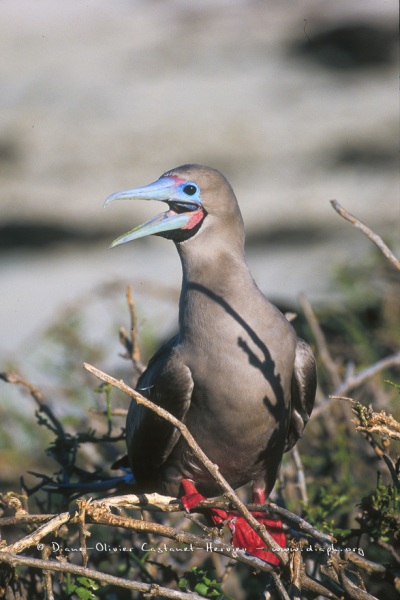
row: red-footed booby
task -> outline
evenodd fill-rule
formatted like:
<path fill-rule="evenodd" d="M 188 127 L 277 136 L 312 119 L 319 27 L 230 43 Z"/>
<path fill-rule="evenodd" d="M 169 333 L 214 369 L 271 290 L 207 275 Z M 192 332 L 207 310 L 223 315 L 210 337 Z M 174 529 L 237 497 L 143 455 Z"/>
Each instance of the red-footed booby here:
<path fill-rule="evenodd" d="M 283 453 L 293 447 L 302 434 L 313 407 L 316 385 L 315 359 L 308 345 L 298 337 L 289 321 L 259 290 L 244 259 L 244 225 L 235 195 L 229 183 L 218 170 L 198 165 L 185 165 L 169 171 L 147 186 L 113 194 L 106 201 L 135 199 L 164 201 L 170 209 L 114 240 L 114 246 L 148 235 L 157 235 L 174 241 L 182 264 L 183 277 L 179 308 L 179 333 L 155 354 L 137 384 L 138 391 L 185 423 L 204 452 L 219 468 L 221 473 L 234 489 L 252 481 L 254 498 L 262 501 L 273 488 Z M 127 445 L 129 461 L 137 483 L 144 492 L 154 491 L 175 496 L 182 492 L 181 480 L 192 480 L 200 493 L 210 497 L 222 491 L 194 456 L 177 430 L 144 407 L 132 400 L 127 419 Z"/>

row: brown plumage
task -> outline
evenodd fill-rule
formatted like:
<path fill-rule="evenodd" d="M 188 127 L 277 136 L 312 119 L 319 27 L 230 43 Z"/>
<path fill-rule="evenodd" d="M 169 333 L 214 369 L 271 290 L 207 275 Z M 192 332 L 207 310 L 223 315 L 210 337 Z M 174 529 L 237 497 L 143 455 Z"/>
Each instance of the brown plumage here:
<path fill-rule="evenodd" d="M 254 493 L 271 493 L 283 453 L 294 445 L 302 434 L 313 407 L 316 384 L 315 360 L 309 346 L 299 338 L 285 316 L 265 298 L 255 283 L 245 261 L 243 220 L 233 190 L 222 174 L 213 169 L 197 165 L 185 165 L 164 174 L 155 184 L 112 195 L 108 201 L 119 199 L 153 199 L 165 201 L 170 210 L 116 240 L 115 245 L 145 235 L 156 234 L 174 240 L 181 260 L 183 276 L 179 310 L 179 333 L 155 354 L 136 386 L 140 392 L 184 422 L 208 457 L 219 466 L 221 472 L 234 489 L 252 481 Z M 192 479 L 200 492 L 207 496 L 219 494 L 219 488 L 193 455 L 177 430 L 144 407 L 132 402 L 127 419 L 127 444 L 129 460 L 139 487 L 148 492 L 153 490 L 176 496 L 179 492 L 181 479 Z"/>

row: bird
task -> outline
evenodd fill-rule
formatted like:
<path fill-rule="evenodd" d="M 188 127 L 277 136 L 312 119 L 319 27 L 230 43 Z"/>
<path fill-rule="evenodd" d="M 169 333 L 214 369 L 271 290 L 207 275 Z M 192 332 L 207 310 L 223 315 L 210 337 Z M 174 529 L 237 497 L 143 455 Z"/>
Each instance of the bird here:
<path fill-rule="evenodd" d="M 243 219 L 234 191 L 224 175 L 214 168 L 193 164 L 186 164 L 166 172 L 155 182 L 146 186 L 115 193 L 107 198 L 105 206 L 117 200 L 155 200 L 165 202 L 169 209 L 114 240 L 112 247 L 146 236 L 155 235 L 174 241 L 182 266 L 182 285 L 179 302 L 179 332 L 155 353 L 137 383 L 137 391 L 172 414 L 185 424 L 209 459 L 218 466 L 221 474 L 235 490 L 250 483 L 254 500 L 263 501 L 272 492 L 284 452 L 292 448 L 302 435 L 312 412 L 316 388 L 316 361 L 308 344 L 298 336 L 288 319 L 264 295 L 255 283 L 245 259 L 245 235 Z M 132 400 L 129 408 L 126 425 L 128 459 L 137 485 L 147 492 L 153 491 L 176 497 L 185 492 L 185 482 L 192 481 L 199 493 L 209 498 L 221 493 L 219 486 L 191 450 L 177 429 L 148 409 Z"/>

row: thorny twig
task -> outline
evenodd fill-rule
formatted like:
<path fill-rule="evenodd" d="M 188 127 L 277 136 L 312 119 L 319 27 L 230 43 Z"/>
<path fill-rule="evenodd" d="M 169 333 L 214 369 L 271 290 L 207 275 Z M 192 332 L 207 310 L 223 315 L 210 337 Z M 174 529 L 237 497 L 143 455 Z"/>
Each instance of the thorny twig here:
<path fill-rule="evenodd" d="M 0 379 L 8 383 L 20 385 L 24 387 L 31 395 L 38 407 L 39 411 L 47 416 L 51 424 L 50 428 L 57 437 L 65 438 L 65 434 L 64 429 L 60 421 L 55 416 L 52 410 L 46 403 L 40 390 L 36 387 L 14 372 L 0 373 Z"/>

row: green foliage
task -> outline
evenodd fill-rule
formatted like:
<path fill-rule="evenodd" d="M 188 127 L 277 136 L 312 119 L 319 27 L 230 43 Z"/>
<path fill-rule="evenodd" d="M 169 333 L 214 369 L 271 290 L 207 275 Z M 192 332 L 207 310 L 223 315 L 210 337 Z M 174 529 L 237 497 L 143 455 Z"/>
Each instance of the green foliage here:
<path fill-rule="evenodd" d="M 214 600 L 234 600 L 225 593 L 215 579 L 211 579 L 207 571 L 198 567 L 193 567 L 193 568 L 185 572 L 183 577 L 178 581 L 179 588 L 186 591 L 193 591 L 203 597 Z"/>
<path fill-rule="evenodd" d="M 399 277 L 377 249 L 367 255 L 362 263 L 348 263 L 338 266 L 336 272 L 336 284 L 344 299 L 344 308 L 341 312 L 341 325 L 337 332 L 343 332 L 351 344 L 350 349 L 358 353 L 359 362 L 371 362 L 397 350 L 398 346 L 399 292 Z"/>
<path fill-rule="evenodd" d="M 307 438 L 304 442 L 305 449 L 302 453 L 303 464 L 307 474 L 314 474 L 308 479 L 307 486 L 309 501 L 307 507 L 303 507 L 305 516 L 314 526 L 322 528 L 326 533 L 331 534 L 340 539 L 346 538 L 353 524 L 355 507 L 360 498 L 360 494 L 367 494 L 370 489 L 369 463 L 354 469 L 354 459 L 360 451 L 365 452 L 365 446 L 354 431 L 349 431 L 349 425 L 343 417 L 342 406 L 337 405 L 334 417 L 329 411 L 326 415 L 328 419 L 336 419 L 333 439 L 329 428 L 325 428 L 325 424 L 322 420 L 323 433 L 316 425 L 311 422 L 307 434 Z M 289 506 L 296 511 L 296 505 Z"/>
<path fill-rule="evenodd" d="M 381 474 L 378 472 L 377 483 L 375 490 L 367 496 L 363 497 L 359 505 L 362 511 L 361 516 L 357 519 L 360 524 L 360 528 L 363 533 L 367 533 L 374 541 L 379 540 L 386 542 L 394 543 L 395 541 L 400 542 L 400 500 L 399 495 L 394 485 L 387 485 L 383 484 Z"/>
<path fill-rule="evenodd" d="M 338 516 L 343 512 L 348 510 L 349 498 L 347 494 L 336 493 L 332 487 L 329 491 L 324 487 L 320 487 L 312 502 L 305 510 L 305 518 L 312 523 L 315 527 L 328 534 L 333 536 L 340 542 L 346 539 L 351 533 L 350 529 L 346 529 L 336 526 L 334 516 Z"/>
<path fill-rule="evenodd" d="M 65 583 L 63 584 L 64 590 L 67 595 L 67 598 L 73 598 L 77 596 L 80 600 L 95 600 L 99 597 L 94 593 L 100 588 L 99 584 L 92 579 L 85 577 L 76 577 L 76 584 L 72 580 L 71 574 L 68 573 L 66 576 Z"/>

